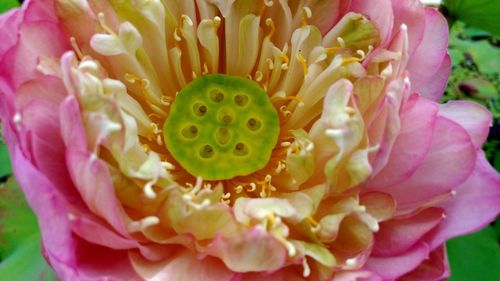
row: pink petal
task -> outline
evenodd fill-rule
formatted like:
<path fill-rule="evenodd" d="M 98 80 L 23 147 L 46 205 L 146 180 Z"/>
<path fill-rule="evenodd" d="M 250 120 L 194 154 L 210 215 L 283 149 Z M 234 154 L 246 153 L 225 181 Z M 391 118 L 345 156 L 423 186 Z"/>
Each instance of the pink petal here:
<path fill-rule="evenodd" d="M 445 212 L 446 218 L 433 233 L 430 238 L 432 247 L 436 247 L 451 238 L 475 231 L 481 228 L 496 218 L 500 212 L 500 175 L 491 166 L 486 159 L 482 151 L 478 151 L 477 159 L 475 163 L 475 168 L 471 176 L 462 184 L 455 188 L 456 195 L 446 202 L 441 205 Z"/>
<path fill-rule="evenodd" d="M 145 259 L 135 252 L 130 252 L 130 259 L 137 273 L 143 278 L 149 281 L 191 281 L 195 280 L 212 281 L 231 281 L 234 273 L 227 269 L 221 261 L 215 258 L 208 256 L 202 259 L 197 258 L 196 253 L 190 250 L 184 249 L 172 253 L 171 257 L 160 262 L 152 262 Z"/>
<path fill-rule="evenodd" d="M 475 149 L 469 135 L 466 130 L 456 123 L 443 117 L 438 117 L 434 135 L 428 155 L 412 176 L 406 182 L 382 189 L 382 191 L 391 194 L 396 200 L 398 204 L 398 208 L 403 208 L 408 205 L 424 202 L 429 199 L 449 192 L 457 186 L 466 180 L 473 170 L 476 156 Z M 405 159 L 410 162 L 413 159 Z M 411 150 L 411 147 L 406 148 Z"/>
<path fill-rule="evenodd" d="M 101 281 L 105 280 L 120 281 L 126 280 L 129 281 L 139 281 L 143 280 L 136 273 L 128 256 L 128 251 L 118 251 L 92 244 L 82 239 L 76 239 L 77 242 L 75 252 L 77 260 L 78 277 L 70 279 L 62 279 L 65 280 L 84 280 Z"/>
<path fill-rule="evenodd" d="M 384 169 L 366 184 L 373 189 L 380 189 L 400 183 L 410 177 L 422 163 L 427 155 L 431 146 L 437 119 L 438 105 L 415 96 L 413 96 L 404 106 L 401 111 L 401 129 L 393 146 L 389 160 Z"/>
<path fill-rule="evenodd" d="M 441 97 L 444 87 L 440 85 L 445 85 L 449 76 L 436 75 L 442 69 L 444 60 L 447 55 L 448 39 L 449 35 L 447 21 L 440 12 L 433 8 L 427 8 L 425 11 L 425 31 L 421 42 L 415 51 L 411 56 L 407 68 L 410 74 L 413 91 L 419 93 L 425 97 L 437 101 Z M 435 88 L 428 87 L 430 82 L 437 87 Z"/>
<path fill-rule="evenodd" d="M 397 34 L 400 29 L 402 24 L 404 24 L 408 27 L 409 43 L 409 54 L 412 55 L 422 40 L 424 35 L 425 25 L 425 9 L 419 0 L 407 0 L 403 1 L 399 0 L 392 0 L 394 19 L 393 34 Z"/>
<path fill-rule="evenodd" d="M 412 79 L 412 83 L 418 86 L 418 88 L 414 87 L 418 93 L 424 97 L 434 101 L 438 101 L 442 96 L 446 87 L 451 71 L 451 60 L 450 55 L 446 54 L 437 72 L 432 75 L 432 78 L 428 78 L 423 83 L 418 80 L 420 78 Z"/>
<path fill-rule="evenodd" d="M 123 209 L 117 200 L 107 166 L 104 162 L 88 151 L 86 146 L 84 146 L 86 137 L 81 122 L 78 104 L 74 97 L 68 97 L 61 107 L 60 119 L 62 123 L 61 126 L 61 131 L 67 147 L 66 154 L 66 163 L 71 177 L 77 189 L 80 193 L 88 208 L 94 213 L 105 219 L 119 233 L 126 236 L 128 233 L 123 225 L 126 215 Z"/>
<path fill-rule="evenodd" d="M 367 271 L 344 271 L 336 274 L 335 274 L 334 278 L 330 281 L 383 281 L 383 279 L 379 276 L 373 272 Z"/>
<path fill-rule="evenodd" d="M 2 39 L 0 42 L 0 59 L 7 51 L 7 50 L 14 46 L 17 41 L 17 31 L 21 22 L 22 18 L 22 13 L 20 9 L 14 9 L 4 14 L 0 15 L 0 29 L 2 32 Z"/>
<path fill-rule="evenodd" d="M 3 123 L 3 135 L 9 147 L 13 170 L 19 184 L 22 188 L 27 200 L 31 207 L 37 215 L 40 226 L 43 243 L 45 247 L 45 252 L 47 259 L 59 276 L 74 276 L 73 268 L 76 262 L 73 254 L 75 247 L 75 242 L 71 234 L 71 230 L 68 221 L 68 213 L 65 202 L 57 192 L 53 184 L 28 161 L 20 149 L 16 135 L 10 123 Z"/>
<path fill-rule="evenodd" d="M 63 52 L 69 49 L 67 37 L 58 25 L 50 22 L 41 22 L 25 23 L 21 24 L 18 43 L 5 54 L 0 63 L 0 75 L 12 88 L 16 88 L 26 81 L 39 77 L 42 75 L 36 68 L 40 56 L 55 57 L 60 57 Z"/>
<path fill-rule="evenodd" d="M 28 22 L 47 21 L 57 23 L 58 21 L 55 11 L 55 0 L 28 0 L 23 5 L 23 9 L 27 10 L 25 11 L 24 22 Z"/>
<path fill-rule="evenodd" d="M 443 210 L 436 208 L 429 208 L 411 217 L 399 219 L 394 219 L 380 224 L 380 231 L 375 234 L 375 244 L 373 250 L 373 256 L 380 257 L 387 257 L 401 255 L 420 240 L 421 240 L 424 235 L 438 225 L 443 218 Z"/>
<path fill-rule="evenodd" d="M 365 15 L 370 20 L 374 22 L 380 33 L 382 45 L 385 45 L 391 38 L 392 33 L 394 16 L 393 13 L 391 0 L 370 1 L 362 0 L 352 0 L 349 10 L 358 13 Z"/>
<path fill-rule="evenodd" d="M 259 228 L 255 227 L 240 234 L 236 234 L 230 237 L 216 237 L 212 243 L 210 250 L 210 254 L 223 260 L 227 267 L 234 271 L 240 272 L 261 271 L 273 271 L 282 267 L 287 257 L 287 252 L 283 244 L 266 231 Z"/>
<path fill-rule="evenodd" d="M 390 257 L 385 258 L 377 257 L 371 257 L 365 265 L 366 269 L 373 271 L 386 280 L 393 280 L 413 270 L 419 266 L 428 256 L 430 251 L 428 245 L 424 243 L 419 243 L 400 256 Z"/>
<path fill-rule="evenodd" d="M 425 261 L 418 267 L 414 270 L 408 273 L 400 278 L 401 281 L 437 281 L 446 280 L 450 274 L 450 270 L 447 256 L 445 247 L 443 244 L 429 254 L 429 259 Z"/>
<path fill-rule="evenodd" d="M 341 0 L 331 0 L 327 1 L 318 1 L 313 5 L 309 5 L 312 10 L 313 16 L 310 20 L 310 24 L 317 26 L 320 30 L 322 34 L 326 34 L 337 22 L 346 12 L 349 5 L 349 1 Z"/>
<path fill-rule="evenodd" d="M 480 104 L 466 101 L 449 101 L 448 103 L 440 105 L 440 110 L 439 114 L 459 124 L 464 128 L 465 128 L 471 137 L 476 149 L 480 149 L 487 138 L 489 133 L 489 129 L 492 123 L 492 113 L 486 108 Z"/>

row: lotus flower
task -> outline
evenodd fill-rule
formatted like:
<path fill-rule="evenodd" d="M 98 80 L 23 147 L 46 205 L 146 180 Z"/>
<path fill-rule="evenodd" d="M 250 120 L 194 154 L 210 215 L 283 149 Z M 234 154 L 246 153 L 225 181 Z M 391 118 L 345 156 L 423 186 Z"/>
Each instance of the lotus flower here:
<path fill-rule="evenodd" d="M 440 13 L 413 0 L 327 0 L 323 1 L 243 0 L 31 0 L 21 8 L 1 16 L 0 113 L 16 176 L 40 222 L 44 255 L 62 280 L 233 280 L 443 280 L 449 273 L 443 242 L 452 237 L 473 231 L 493 220 L 500 210 L 500 177 L 490 166 L 480 148 L 487 136 L 492 116 L 483 106 L 468 102 L 438 103 L 450 71 L 450 59 L 447 53 L 447 23 Z"/>

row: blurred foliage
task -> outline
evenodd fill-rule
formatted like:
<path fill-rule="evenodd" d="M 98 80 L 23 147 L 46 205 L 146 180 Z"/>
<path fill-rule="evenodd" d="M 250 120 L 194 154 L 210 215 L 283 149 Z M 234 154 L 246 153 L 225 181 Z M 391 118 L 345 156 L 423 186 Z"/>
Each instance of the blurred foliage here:
<path fill-rule="evenodd" d="M 19 2 L 16 0 L 0 0 L 0 13 L 1 13 L 10 9 L 14 7 L 19 6 Z"/>
<path fill-rule="evenodd" d="M 498 234 L 493 227 L 487 227 L 480 231 L 470 235 L 450 240 L 447 244 L 448 252 L 452 270 L 452 275 L 449 281 L 496 281 L 500 280 L 500 254 L 498 242 Z M 499 222 L 497 220 L 497 226 Z"/>
<path fill-rule="evenodd" d="M 442 102 L 461 99 L 464 100 L 471 100 L 483 104 L 493 113 L 494 119 L 493 127 L 491 130 L 488 142 L 484 145 L 484 149 L 489 160 L 499 172 L 500 170 L 500 129 L 499 125 L 500 113 L 500 41 L 494 37 L 491 33 L 469 26 L 459 21 L 454 23 L 450 33 L 450 44 L 449 51 L 452 58 L 452 73 L 444 96 Z"/>
<path fill-rule="evenodd" d="M 499 37 L 500 33 L 500 0 L 444 0 L 444 12 L 452 21 L 459 20 L 477 28 L 491 32 Z"/>
<path fill-rule="evenodd" d="M 445 0 L 444 5 L 441 9 L 448 18 L 451 27 L 449 52 L 452 59 L 452 73 L 442 102 L 461 99 L 474 101 L 483 104 L 493 113 L 494 121 L 488 139 L 483 148 L 489 160 L 496 170 L 500 172 L 500 75 L 500 0 Z M 498 218 L 495 223 L 476 233 L 453 239 L 447 242 L 447 247 L 452 273 L 450 281 L 470 281 L 474 280 L 489 281 L 500 280 L 500 245 L 500 222 Z"/>
<path fill-rule="evenodd" d="M 12 177 L 7 182 L 1 183 L 0 190 L 0 273 L 2 280 L 17 281 L 40 280 L 50 281 L 57 280 L 54 274 L 44 259 L 41 253 L 40 234 L 36 217 L 26 202 L 23 193 Z M 2 162 L 7 159 L 1 159 Z"/>

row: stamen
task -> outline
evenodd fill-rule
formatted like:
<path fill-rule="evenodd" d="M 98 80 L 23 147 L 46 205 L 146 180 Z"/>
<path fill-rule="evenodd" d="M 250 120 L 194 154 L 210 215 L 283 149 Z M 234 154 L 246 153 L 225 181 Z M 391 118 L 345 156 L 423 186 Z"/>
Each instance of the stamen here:
<path fill-rule="evenodd" d="M 237 194 L 240 194 L 243 190 L 243 186 L 241 185 L 239 185 L 234 188 L 234 189 Z"/>
<path fill-rule="evenodd" d="M 149 216 L 137 221 L 132 222 L 128 225 L 127 230 L 131 233 L 133 233 L 143 231 L 147 228 L 151 226 L 157 225 L 160 221 L 158 217 L 154 216 Z"/>
<path fill-rule="evenodd" d="M 343 38 L 341 37 L 337 37 L 337 41 L 339 44 L 341 48 L 345 48 L 345 42 Z"/>
<path fill-rule="evenodd" d="M 149 199 L 155 199 L 156 197 L 156 193 L 153 189 L 153 185 L 157 182 L 158 178 L 157 180 L 156 178 L 152 180 L 148 182 L 147 182 L 143 189 L 145 196 Z"/>
<path fill-rule="evenodd" d="M 268 35 L 266 36 L 270 38 L 274 35 L 276 28 L 274 22 L 271 18 L 267 18 L 265 22 L 267 26 L 269 26 L 271 29 Z"/>
<path fill-rule="evenodd" d="M 71 45 L 73 48 L 79 60 L 82 60 L 84 56 L 82 51 L 81 50 L 78 45 L 75 37 L 71 37 L 70 40 Z"/>
<path fill-rule="evenodd" d="M 350 58 L 346 58 L 342 60 L 342 65 L 343 65 L 353 62 L 360 62 L 361 60 L 361 59 L 354 57 L 348 57 Z"/>
<path fill-rule="evenodd" d="M 203 70 L 202 75 L 206 75 L 210 73 L 208 67 L 207 63 L 205 62 L 203 65 Z"/>
<path fill-rule="evenodd" d="M 214 22 L 214 24 L 217 30 L 220 26 L 222 21 L 220 17 L 216 16 L 215 16 L 213 20 Z"/>
<path fill-rule="evenodd" d="M 283 116 L 287 118 L 291 116 L 292 114 L 293 113 L 286 108 L 288 107 L 284 105 L 279 108 L 281 109 L 279 109 Z"/>
<path fill-rule="evenodd" d="M 325 52 L 328 54 L 333 54 L 342 49 L 341 47 L 328 47 L 330 48 L 325 48 Z"/>
<path fill-rule="evenodd" d="M 296 56 L 297 59 L 302 66 L 303 72 L 304 72 L 304 76 L 307 76 L 308 72 L 308 67 L 307 62 L 306 60 L 300 52 L 298 52 Z"/>
<path fill-rule="evenodd" d="M 308 19 L 312 18 L 312 11 L 309 7 L 305 6 L 307 7 L 303 7 L 302 9 L 301 26 L 303 27 L 308 25 Z"/>
<path fill-rule="evenodd" d="M 307 262 L 307 258 L 305 257 L 304 257 L 302 262 L 303 268 L 303 277 L 307 278 L 310 275 L 311 271 L 310 267 Z"/>
<path fill-rule="evenodd" d="M 256 184 L 252 182 L 252 183 L 249 184 L 250 188 L 246 190 L 248 191 L 246 192 L 254 192 L 256 190 L 257 186 Z"/>
<path fill-rule="evenodd" d="M 273 70 L 274 68 L 274 64 L 273 59 L 272 61 L 269 57 L 268 59 L 267 57 L 266 62 L 268 64 L 268 68 L 269 70 Z"/>
<path fill-rule="evenodd" d="M 261 71 L 256 71 L 255 76 L 255 81 L 260 82 L 262 81 L 263 77 L 263 75 Z"/>
<path fill-rule="evenodd" d="M 176 27 L 173 34 L 174 38 L 174 39 L 176 42 L 180 42 L 182 41 L 182 37 L 178 34 L 181 33 L 183 33 L 177 28 Z"/>
<path fill-rule="evenodd" d="M 104 13 L 100 12 L 99 14 L 98 12 L 98 20 L 101 27 L 105 31 L 109 34 L 112 35 L 116 35 L 114 31 L 108 26 L 107 25 L 105 21 L 105 17 Z"/>
<path fill-rule="evenodd" d="M 173 101 L 173 98 L 172 97 L 164 96 L 165 95 L 161 96 L 160 101 L 163 105 L 168 106 L 170 106 L 172 101 Z"/>

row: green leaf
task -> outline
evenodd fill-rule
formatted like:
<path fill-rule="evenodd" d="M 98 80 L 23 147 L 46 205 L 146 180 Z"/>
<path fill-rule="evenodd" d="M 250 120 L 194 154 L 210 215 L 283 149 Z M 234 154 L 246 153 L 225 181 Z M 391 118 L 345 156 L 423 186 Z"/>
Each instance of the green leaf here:
<path fill-rule="evenodd" d="M 469 281 L 473 280 L 490 281 L 495 281 L 500 280 L 500 267 L 497 266 L 500 264 L 500 251 L 496 233 L 493 227 L 488 227 L 476 233 L 451 240 L 447 243 L 447 247 L 452 271 L 452 275 L 449 281 Z"/>
<path fill-rule="evenodd" d="M 1 183 L 3 179 L 11 175 L 12 172 L 11 169 L 9 157 L 8 150 L 6 146 L 3 142 L 0 141 L 0 183 Z"/>
<path fill-rule="evenodd" d="M 463 21 L 478 28 L 486 30 L 494 34 L 499 35 L 500 33 L 500 21 L 498 20 L 500 17 L 500 0 L 445 0 L 444 5 L 453 18 Z"/>
<path fill-rule="evenodd" d="M 478 67 L 481 73 L 486 74 L 494 74 L 499 72 L 500 66 L 500 48 L 496 48 L 489 43 L 489 42 L 485 40 L 475 41 L 468 41 L 464 40 L 454 37 L 450 38 L 450 48 L 453 50 L 457 50 L 472 57 L 473 61 Z"/>
<path fill-rule="evenodd" d="M 19 2 L 16 0 L 1 0 L 0 3 L 0 13 L 2 13 L 11 9 L 12 8 L 19 6 Z"/>
<path fill-rule="evenodd" d="M 17 281 L 26 280 L 57 280 L 54 274 L 45 261 L 41 253 L 40 242 L 40 234 L 36 217 L 26 202 L 22 192 L 13 179 L 11 179 L 0 188 L 0 275 L 7 280 Z"/>

